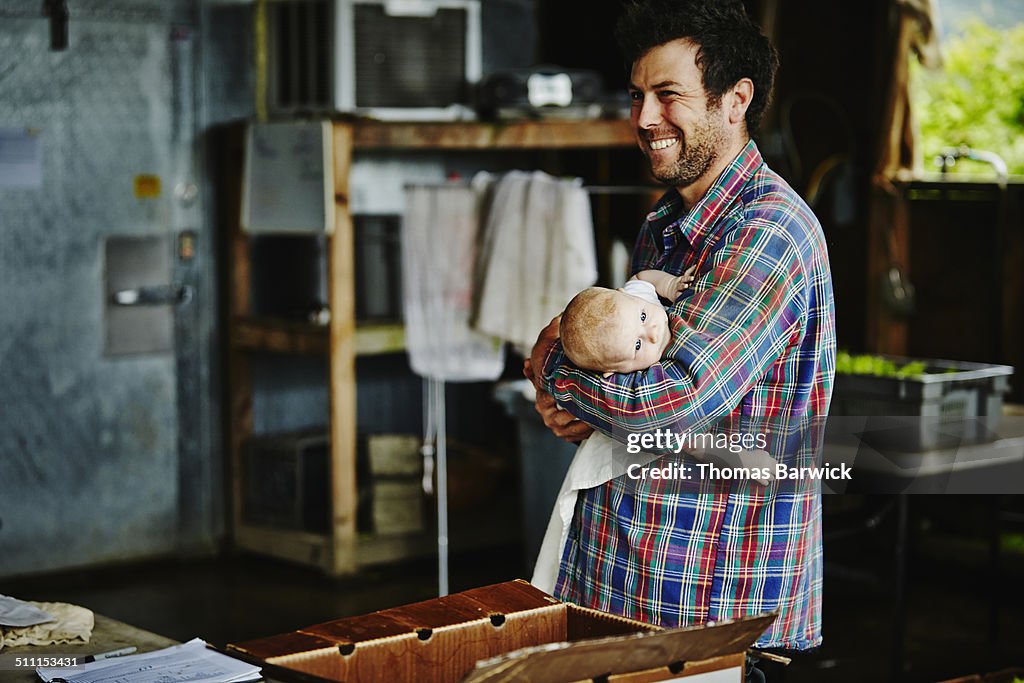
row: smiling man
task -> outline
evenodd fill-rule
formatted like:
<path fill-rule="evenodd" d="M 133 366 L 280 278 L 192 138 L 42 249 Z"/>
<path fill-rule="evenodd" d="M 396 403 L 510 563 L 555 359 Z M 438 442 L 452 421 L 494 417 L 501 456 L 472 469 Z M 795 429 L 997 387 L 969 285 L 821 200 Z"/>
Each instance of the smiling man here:
<path fill-rule="evenodd" d="M 618 24 L 618 40 L 630 65 L 631 120 L 638 144 L 657 180 L 671 186 L 639 230 L 631 270 L 659 269 L 678 274 L 693 265 L 697 271 L 690 295 L 681 297 L 667 311 L 673 336 L 660 361 L 646 370 L 608 375 L 578 369 L 564 355 L 555 324 L 542 331 L 525 369 L 538 387 L 537 408 L 554 434 L 575 442 L 596 428 L 621 443 L 667 428 L 678 434 L 713 429 L 724 422 L 766 432 L 769 453 L 784 463 L 812 461 L 821 434 L 811 427 L 827 413 L 834 373 L 835 339 L 832 289 L 825 243 L 819 223 L 801 198 L 764 163 L 753 138 L 768 102 L 777 66 L 775 50 L 750 20 L 738 0 L 649 0 L 631 5 Z M 572 602 L 668 626 L 700 624 L 778 609 L 779 617 L 756 646 L 805 651 L 821 642 L 821 531 L 819 489 L 803 482 L 776 481 L 758 490 L 731 479 L 641 480 L 620 477 L 580 492 L 559 568 L 556 594 Z"/>
<path fill-rule="evenodd" d="M 632 102 L 631 117 L 640 147 L 650 162 L 652 175 L 660 181 L 678 188 L 692 206 L 728 162 L 738 154 L 744 143 L 738 130 L 725 128 L 720 122 L 724 114 L 743 119 L 743 107 L 749 107 L 753 85 L 751 80 L 738 81 L 730 103 L 732 111 L 722 112 L 722 92 L 710 99 L 705 91 L 700 68 L 696 65 L 700 47 L 690 39 L 678 39 L 653 48 L 633 66 L 629 93 Z"/>

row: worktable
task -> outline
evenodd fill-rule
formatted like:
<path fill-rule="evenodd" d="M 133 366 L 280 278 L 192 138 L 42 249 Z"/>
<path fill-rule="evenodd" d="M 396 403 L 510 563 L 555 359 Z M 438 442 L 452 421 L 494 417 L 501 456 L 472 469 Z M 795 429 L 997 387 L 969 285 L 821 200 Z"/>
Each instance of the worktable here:
<path fill-rule="evenodd" d="M 39 646 L 24 646 L 0 649 L 0 678 L 6 683 L 37 683 L 41 681 L 33 668 L 13 668 L 15 656 L 27 656 L 64 655 L 84 658 L 86 655 L 108 652 L 118 649 L 133 646 L 137 648 L 137 653 L 147 652 L 175 645 L 178 641 L 143 630 L 122 622 L 96 614 L 93 634 L 88 644 L 74 644 Z"/>
<path fill-rule="evenodd" d="M 845 464 L 853 471 L 852 482 L 825 482 L 825 491 L 831 493 L 908 494 L 1018 494 L 1024 486 L 1024 417 L 1017 415 L 1003 415 L 1000 425 L 992 440 L 981 443 L 967 443 L 915 452 L 903 452 L 877 444 L 868 436 L 872 431 L 879 432 L 871 426 L 874 420 L 897 420 L 902 418 L 879 418 L 829 417 L 828 434 L 839 434 L 840 442 L 826 437 L 821 459 L 833 465 Z"/>

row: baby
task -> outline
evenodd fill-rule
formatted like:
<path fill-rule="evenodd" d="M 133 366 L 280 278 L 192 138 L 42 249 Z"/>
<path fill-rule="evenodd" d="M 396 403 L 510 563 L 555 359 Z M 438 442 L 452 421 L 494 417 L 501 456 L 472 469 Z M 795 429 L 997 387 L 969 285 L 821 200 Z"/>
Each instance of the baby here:
<path fill-rule="evenodd" d="M 667 315 L 658 296 L 672 302 L 692 284 L 694 267 L 690 266 L 682 275 L 674 276 L 661 270 L 645 270 L 638 273 L 621 289 L 615 290 L 599 287 L 588 288 L 574 297 L 563 312 L 560 322 L 560 336 L 566 355 L 578 368 L 601 372 L 606 376 L 616 372 L 627 373 L 648 368 L 660 360 L 672 337 Z"/>

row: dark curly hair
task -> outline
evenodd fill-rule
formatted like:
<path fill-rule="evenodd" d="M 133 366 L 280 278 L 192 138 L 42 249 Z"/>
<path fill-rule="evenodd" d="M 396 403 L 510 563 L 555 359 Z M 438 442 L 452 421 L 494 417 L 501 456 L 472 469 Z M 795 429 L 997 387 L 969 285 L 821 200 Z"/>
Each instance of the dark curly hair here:
<path fill-rule="evenodd" d="M 626 7 L 616 26 L 616 37 L 628 67 L 654 47 L 679 39 L 689 39 L 698 46 L 696 64 L 701 69 L 704 88 L 711 104 L 719 102 L 722 95 L 742 78 L 750 78 L 754 86 L 753 97 L 745 116 L 748 135 L 755 136 L 759 130 L 762 116 L 769 103 L 779 62 L 775 48 L 748 16 L 740 0 L 633 0 Z"/>

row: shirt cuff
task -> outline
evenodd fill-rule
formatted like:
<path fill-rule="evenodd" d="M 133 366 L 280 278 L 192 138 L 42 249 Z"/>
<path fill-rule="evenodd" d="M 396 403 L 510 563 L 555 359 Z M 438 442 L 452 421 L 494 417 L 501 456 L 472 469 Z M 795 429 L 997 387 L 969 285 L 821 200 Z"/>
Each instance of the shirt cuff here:
<path fill-rule="evenodd" d="M 560 340 L 556 340 L 547 350 L 541 370 L 541 382 L 545 389 L 549 393 L 554 394 L 554 375 L 561 366 L 568 362 L 568 360 L 564 353 L 562 345 Z"/>

